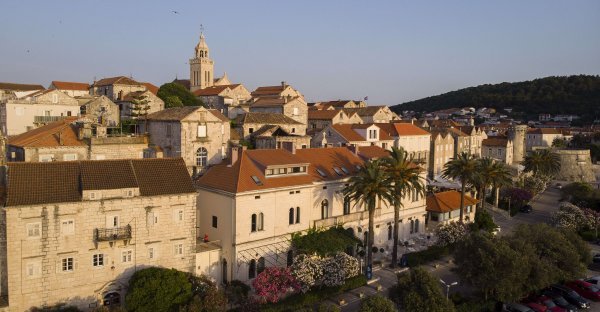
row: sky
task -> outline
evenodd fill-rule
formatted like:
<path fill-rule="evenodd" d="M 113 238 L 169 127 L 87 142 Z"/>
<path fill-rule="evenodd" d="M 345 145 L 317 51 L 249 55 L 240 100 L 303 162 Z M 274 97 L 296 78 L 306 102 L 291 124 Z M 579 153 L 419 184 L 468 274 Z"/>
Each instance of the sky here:
<path fill-rule="evenodd" d="M 276 85 L 284 81 L 300 91 L 309 102 L 342 99 L 361 99 L 367 96 L 369 105 L 392 105 L 479 84 L 520 81 L 555 75 L 600 74 L 600 1 L 507 0 L 503 1 L 277 1 L 183 1 L 179 0 L 163 1 L 83 1 L 44 1 L 12 0 L 2 2 L 0 10 L 0 81 L 48 85 L 52 80 L 90 82 L 102 78 L 122 75 L 160 85 L 176 78 L 189 78 L 188 60 L 192 57 L 202 26 L 215 66 L 215 78 L 226 72 L 233 83 L 242 83 L 251 91 L 259 86 Z"/>

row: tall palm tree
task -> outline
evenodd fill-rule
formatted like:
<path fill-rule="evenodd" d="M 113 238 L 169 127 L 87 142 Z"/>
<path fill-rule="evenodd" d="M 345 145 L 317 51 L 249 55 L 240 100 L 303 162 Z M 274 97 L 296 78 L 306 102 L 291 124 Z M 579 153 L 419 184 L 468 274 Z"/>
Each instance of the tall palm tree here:
<path fill-rule="evenodd" d="M 420 175 L 422 169 L 418 166 L 409 158 L 408 154 L 404 149 L 393 147 L 389 157 L 383 159 L 384 165 L 391 181 L 394 199 L 393 201 L 394 207 L 394 219 L 393 236 L 392 267 L 396 266 L 398 255 L 398 238 L 399 226 L 398 228 L 400 208 L 403 206 L 402 199 L 412 192 L 417 192 L 419 195 L 424 196 L 425 190 L 423 179 Z"/>
<path fill-rule="evenodd" d="M 361 206 L 366 205 L 369 219 L 368 224 L 367 266 L 372 268 L 372 250 L 374 238 L 374 215 L 377 203 L 393 203 L 394 199 L 392 192 L 392 184 L 388 174 L 383 167 L 381 161 L 367 161 L 358 171 L 357 174 L 349 179 L 349 184 L 343 191 L 344 196 L 346 196 L 357 205 Z"/>
<path fill-rule="evenodd" d="M 486 192 L 487 188 L 491 185 L 490 181 L 492 177 L 494 167 L 494 159 L 487 157 L 483 158 L 477 159 L 477 172 L 474 178 L 476 186 L 478 187 L 478 193 L 480 201 L 478 206 L 483 209 L 485 208 Z"/>
<path fill-rule="evenodd" d="M 489 181 L 491 182 L 494 195 L 494 201 L 495 207 L 498 207 L 499 197 L 499 191 L 500 187 L 504 186 L 508 186 L 512 184 L 512 175 L 508 167 L 504 163 L 496 161 L 497 162 L 493 162 L 491 169 Z"/>
<path fill-rule="evenodd" d="M 459 221 L 463 224 L 464 210 L 464 199 L 466 187 L 469 183 L 470 185 L 476 177 L 477 171 L 477 162 L 474 156 L 465 152 L 463 152 L 445 164 L 442 176 L 445 178 L 449 178 L 455 180 L 457 179 L 461 181 L 460 216 Z"/>
<path fill-rule="evenodd" d="M 559 172 L 561 167 L 560 160 L 559 156 L 555 153 L 548 149 L 539 150 L 531 151 L 524 159 L 523 164 L 525 168 L 524 172 L 531 172 L 536 176 L 540 174 L 550 176 L 554 175 Z"/>

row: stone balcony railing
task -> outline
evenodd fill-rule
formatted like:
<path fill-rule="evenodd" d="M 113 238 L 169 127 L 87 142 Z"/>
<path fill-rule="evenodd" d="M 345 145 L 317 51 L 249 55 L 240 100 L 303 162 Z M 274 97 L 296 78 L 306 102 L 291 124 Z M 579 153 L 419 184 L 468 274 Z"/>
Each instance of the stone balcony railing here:
<path fill-rule="evenodd" d="M 345 223 L 352 222 L 360 220 L 368 220 L 368 211 L 360 211 L 345 215 L 335 216 L 319 220 L 314 220 L 314 226 L 318 228 L 319 227 L 328 227 L 345 224 Z M 374 217 L 376 218 L 381 216 L 381 208 L 377 208 L 374 213 Z"/>
<path fill-rule="evenodd" d="M 94 237 L 96 242 L 107 241 L 111 241 L 129 239 L 133 236 L 130 224 L 122 227 L 108 228 L 96 228 L 94 231 Z"/>
<path fill-rule="evenodd" d="M 68 117 L 70 116 L 34 116 L 34 123 L 38 123 L 42 124 L 59 121 Z"/>

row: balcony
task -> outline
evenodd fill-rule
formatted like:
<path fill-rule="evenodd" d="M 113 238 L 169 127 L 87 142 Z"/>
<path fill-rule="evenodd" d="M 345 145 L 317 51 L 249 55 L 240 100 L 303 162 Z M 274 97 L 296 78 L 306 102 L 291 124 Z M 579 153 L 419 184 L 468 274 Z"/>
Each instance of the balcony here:
<path fill-rule="evenodd" d="M 34 123 L 39 124 L 45 124 L 62 120 L 70 116 L 34 116 Z"/>
<path fill-rule="evenodd" d="M 94 237 L 96 242 L 108 241 L 108 242 L 112 241 L 130 239 L 132 238 L 132 231 L 130 225 L 125 225 L 127 226 L 112 228 L 96 228 L 94 231 Z"/>
<path fill-rule="evenodd" d="M 368 220 L 368 211 L 360 211 L 345 215 L 335 216 L 324 219 L 314 221 L 314 226 L 318 228 L 319 227 L 328 227 L 345 224 L 346 223 L 361 220 Z M 374 218 L 377 218 L 381 216 L 381 208 L 376 208 L 374 214 Z"/>

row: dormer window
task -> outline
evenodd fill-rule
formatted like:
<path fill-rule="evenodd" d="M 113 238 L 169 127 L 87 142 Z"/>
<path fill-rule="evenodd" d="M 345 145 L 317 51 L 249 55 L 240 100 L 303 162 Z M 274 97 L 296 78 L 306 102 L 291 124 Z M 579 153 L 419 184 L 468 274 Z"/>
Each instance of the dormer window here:
<path fill-rule="evenodd" d="M 342 166 L 341 169 L 345 174 L 350 174 L 350 173 L 347 168 L 346 168 Z"/>
<path fill-rule="evenodd" d="M 320 169 L 318 167 L 316 170 L 319 174 L 319 175 L 323 177 L 327 177 L 327 174 Z"/>
<path fill-rule="evenodd" d="M 333 168 L 337 175 L 342 176 L 343 174 L 341 170 L 339 170 L 341 169 L 337 167 L 333 167 Z"/>
<path fill-rule="evenodd" d="M 252 179 L 256 185 L 261 186 L 263 185 L 262 181 L 256 176 L 252 175 L 254 176 L 251 176 Z"/>

